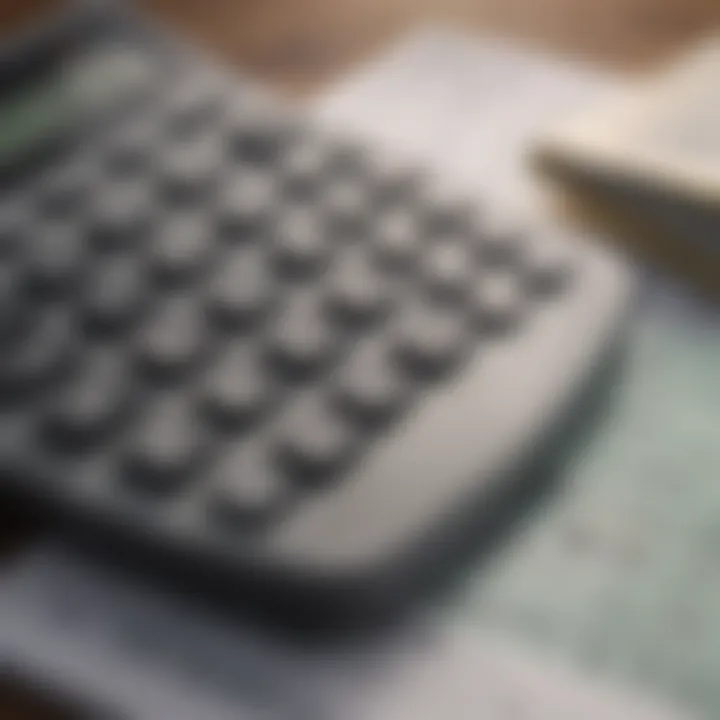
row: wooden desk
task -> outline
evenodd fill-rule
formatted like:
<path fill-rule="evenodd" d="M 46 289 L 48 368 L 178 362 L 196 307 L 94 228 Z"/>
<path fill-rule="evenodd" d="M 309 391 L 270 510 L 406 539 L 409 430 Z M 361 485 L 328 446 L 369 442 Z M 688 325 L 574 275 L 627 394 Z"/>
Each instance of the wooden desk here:
<path fill-rule="evenodd" d="M 720 26 L 720 4 L 715 0 L 203 0 L 140 0 L 142 4 L 204 45 L 221 60 L 243 68 L 290 95 L 301 96 L 314 91 L 413 27 L 432 21 L 451 22 L 479 33 L 486 30 L 500 31 L 560 52 L 630 69 L 654 63 L 702 34 Z M 0 34 L 7 35 L 35 20 L 52 7 L 62 5 L 61 0 L 0 0 Z M 0 720 L 35 720 L 58 717 L 38 708 L 19 707 L 26 704 L 0 688 Z M 17 546 L 19 538 L 32 532 L 25 522 L 15 520 L 12 530 L 0 533 L 0 551 Z M 0 527 L 7 528 L 0 517 Z"/>

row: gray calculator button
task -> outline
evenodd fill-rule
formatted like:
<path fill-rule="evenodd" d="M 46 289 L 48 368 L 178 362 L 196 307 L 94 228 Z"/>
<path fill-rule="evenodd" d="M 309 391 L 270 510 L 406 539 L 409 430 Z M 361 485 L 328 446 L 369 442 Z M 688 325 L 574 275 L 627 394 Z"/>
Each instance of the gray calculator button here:
<path fill-rule="evenodd" d="M 234 444 L 219 454 L 209 475 L 208 484 L 210 489 L 212 506 L 215 516 L 229 524 L 237 524 L 241 527 L 255 527 L 273 517 L 282 506 L 288 491 L 287 483 L 266 451 L 264 444 L 253 442 L 241 443 Z"/>
<path fill-rule="evenodd" d="M 124 361 L 113 351 L 97 351 L 88 357 L 72 371 L 74 375 L 66 385 L 60 389 L 58 396 L 53 402 L 44 420 L 45 431 L 52 443 L 65 449 L 86 448 L 99 442 L 114 429 L 129 401 L 129 389 L 126 382 Z"/>
<path fill-rule="evenodd" d="M 405 308 L 395 329 L 395 346 L 398 359 L 411 375 L 420 379 L 433 379 L 454 370 L 461 358 L 467 346 L 468 336 L 465 317 L 460 313 L 425 302 L 415 302 Z"/>
<path fill-rule="evenodd" d="M 71 333 L 67 315 L 61 311 L 47 310 L 31 320 L 30 325 L 22 335 L 16 338 L 10 347 L 5 348 L 0 361 L 0 398 L 21 397 L 38 390 L 57 376 L 68 360 L 71 341 Z"/>
<path fill-rule="evenodd" d="M 170 283 L 178 282 L 197 275 L 202 269 L 214 241 L 207 224 L 202 217 L 190 214 L 178 214 L 163 223 L 156 231 L 153 244 L 151 262 L 155 273 L 163 280 Z"/>
<path fill-rule="evenodd" d="M 304 278 L 319 272 L 325 265 L 329 257 L 329 250 L 327 232 L 314 209 L 299 207 L 293 207 L 282 214 L 275 229 L 273 251 L 275 261 L 281 275 L 291 278 Z"/>
<path fill-rule="evenodd" d="M 48 219 L 61 219 L 77 213 L 83 206 L 84 200 L 90 190 L 92 175 L 89 163 L 85 162 L 79 162 L 75 164 L 70 164 L 54 173 L 46 181 L 41 189 L 38 201 L 40 213 Z"/>
<path fill-rule="evenodd" d="M 318 299 L 310 294 L 298 294 L 289 298 L 277 316 L 270 330 L 269 347 L 270 358 L 276 368 L 285 379 L 303 379 L 314 375 L 326 366 L 337 347 L 338 339 L 334 336 Z"/>
<path fill-rule="evenodd" d="M 322 203 L 323 209 L 336 230 L 341 234 L 350 233 L 354 234 L 360 231 L 367 224 L 368 213 L 372 208 L 368 187 L 362 181 L 351 179 L 341 180 L 330 182 L 322 197 Z"/>
<path fill-rule="evenodd" d="M 217 360 L 208 368 L 203 389 L 203 404 L 209 416 L 219 425 L 227 429 L 248 428 L 264 413 L 272 399 L 273 385 L 260 358 L 256 348 L 242 341 L 232 341 L 229 345 L 223 348 Z"/>
<path fill-rule="evenodd" d="M 176 490 L 190 477 L 202 458 L 205 442 L 205 437 L 194 407 L 182 397 L 168 396 L 150 401 L 135 428 L 124 451 L 124 467 L 127 480 L 133 485 L 151 491 L 167 493 Z"/>
<path fill-rule="evenodd" d="M 382 338 L 373 338 L 360 342 L 345 365 L 339 369 L 335 381 L 335 396 L 340 407 L 351 417 L 363 424 L 372 425 L 383 423 L 398 413 L 408 400 L 411 389 L 411 385 L 396 364 L 387 342 Z"/>
<path fill-rule="evenodd" d="M 0 263 L 0 342 L 4 348 L 6 343 L 13 339 L 20 331 L 29 313 L 29 308 L 24 295 L 23 281 L 15 266 L 5 266 Z"/>
<path fill-rule="evenodd" d="M 104 259 L 91 268 L 85 279 L 85 284 L 81 296 L 81 308 L 85 325 L 91 334 L 107 335 L 125 329 L 139 314 L 144 304 L 146 296 L 146 278 L 142 267 L 133 256 L 120 258 Z"/>
<path fill-rule="evenodd" d="M 91 213 L 92 232 L 95 245 L 102 250 L 113 250 L 138 244 L 142 235 L 148 228 L 150 217 L 150 200 L 148 188 L 129 181 L 121 183 L 115 183 L 102 190 L 95 203 Z"/>
<path fill-rule="evenodd" d="M 272 208 L 276 205 L 276 187 L 273 177 L 261 171 L 244 171 L 227 178 L 221 187 L 218 205 L 218 218 L 220 226 L 230 240 L 245 240 L 264 225 Z"/>
<path fill-rule="evenodd" d="M 484 265 L 493 268 L 511 266 L 521 258 L 526 241 L 526 229 L 523 221 L 507 213 L 499 211 L 489 211 L 482 219 L 475 231 L 478 236 L 479 256 Z"/>
<path fill-rule="evenodd" d="M 222 158 L 220 145 L 214 135 L 185 142 L 179 141 L 172 144 L 164 153 L 160 168 L 161 180 L 166 195 L 172 203 L 183 204 L 204 198 L 211 189 L 220 162 Z"/>
<path fill-rule="evenodd" d="M 425 283 L 431 296 L 440 301 L 457 301 L 464 298 L 474 277 L 476 269 L 475 259 L 467 243 L 462 238 L 450 236 L 437 239 L 427 250 L 423 260 L 423 274 Z"/>
<path fill-rule="evenodd" d="M 149 318 L 139 337 L 139 356 L 144 368 L 159 379 L 174 379 L 176 375 L 188 369 L 199 357 L 204 345 L 205 316 L 193 298 L 177 297 L 162 302 Z"/>
<path fill-rule="evenodd" d="M 229 249 L 219 260 L 217 269 L 209 284 L 209 310 L 220 323 L 234 329 L 250 327 L 263 317 L 273 301 L 275 290 L 272 275 L 268 270 L 266 255 L 256 246 L 242 246 Z"/>
<path fill-rule="evenodd" d="M 475 282 L 472 294 L 472 312 L 477 326 L 480 331 L 492 334 L 505 332 L 515 326 L 519 320 L 524 309 L 526 300 L 520 280 L 515 274 L 507 272 L 497 272 L 483 275 Z"/>
<path fill-rule="evenodd" d="M 32 256 L 26 268 L 28 281 L 33 291 L 43 295 L 55 295 L 69 289 L 77 279 L 85 256 L 86 244 L 82 229 L 71 223 L 47 223 L 40 224 L 36 229 L 32 250 Z"/>
<path fill-rule="evenodd" d="M 290 145 L 281 161 L 280 170 L 283 190 L 286 196 L 296 200 L 309 199 L 317 194 L 324 180 L 328 167 L 328 161 L 329 155 L 327 145 L 322 141 L 313 137 L 303 136 Z"/>
<path fill-rule="evenodd" d="M 379 262 L 381 266 L 393 271 L 405 270 L 415 262 L 422 246 L 422 230 L 414 214 L 409 209 L 399 208 L 382 214 L 377 223 L 374 240 Z"/>
<path fill-rule="evenodd" d="M 352 247 L 343 252 L 334 267 L 329 282 L 328 298 L 331 311 L 339 320 L 350 325 L 365 325 L 381 317 L 389 307 L 391 298 L 390 288 L 386 278 L 373 264 L 371 259 L 363 249 Z"/>
<path fill-rule="evenodd" d="M 276 451 L 278 460 L 289 476 L 301 484 L 318 485 L 329 481 L 340 472 L 353 455 L 358 446 L 360 435 L 357 428 L 343 418 L 325 398 L 314 394 L 308 394 L 295 399 L 278 422 Z"/>

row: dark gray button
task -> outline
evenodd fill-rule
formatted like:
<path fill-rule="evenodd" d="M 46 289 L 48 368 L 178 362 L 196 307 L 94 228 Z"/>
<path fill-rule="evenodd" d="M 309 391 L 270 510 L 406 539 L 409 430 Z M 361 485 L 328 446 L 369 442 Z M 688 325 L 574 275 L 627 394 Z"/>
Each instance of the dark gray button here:
<path fill-rule="evenodd" d="M 412 212 L 406 209 L 399 209 L 384 213 L 380 218 L 377 224 L 375 242 L 379 260 L 382 266 L 393 271 L 404 270 L 414 263 L 419 252 L 422 242 L 422 232 L 415 217 Z"/>
<path fill-rule="evenodd" d="M 174 89 L 165 105 L 165 109 L 168 130 L 176 137 L 185 138 L 199 131 L 221 115 L 223 104 L 223 95 L 218 83 L 207 77 L 195 77 L 188 80 L 183 79 L 178 87 Z"/>
<path fill-rule="evenodd" d="M 74 376 L 61 390 L 58 397 L 54 400 L 45 417 L 44 429 L 52 443 L 64 449 L 85 448 L 102 440 L 110 431 L 114 429 L 129 401 L 129 389 L 126 380 L 124 360 L 114 351 L 99 351 L 85 358 L 79 367 L 73 368 Z"/>
<path fill-rule="evenodd" d="M 220 424 L 232 429 L 246 427 L 258 418 L 267 408 L 271 400 L 273 390 L 272 383 L 261 360 L 253 347 L 241 341 L 236 341 L 223 348 L 217 361 L 208 369 L 203 392 L 203 405 L 211 417 Z"/>
<path fill-rule="evenodd" d="M 85 256 L 86 247 L 83 229 L 72 223 L 56 223 L 46 222 L 36 228 L 33 239 L 31 257 L 26 267 L 27 278 L 32 291 L 44 296 L 54 296 L 67 290 L 76 281 Z"/>
<path fill-rule="evenodd" d="M 458 313 L 425 303 L 416 303 L 405 309 L 396 329 L 395 346 L 399 359 L 411 374 L 430 379 L 453 370 L 461 358 L 469 340 L 464 316 Z"/>
<path fill-rule="evenodd" d="M 310 294 L 298 294 L 289 298 L 285 306 L 276 319 L 270 332 L 269 349 L 271 359 L 282 374 L 290 379 L 303 379 L 314 374 L 325 366 L 336 348 L 337 339 L 333 335 L 318 300 Z"/>
<path fill-rule="evenodd" d="M 81 300 L 83 316 L 87 328 L 91 333 L 106 334 L 121 330 L 134 320 L 142 308 L 146 298 L 146 277 L 143 269 L 134 257 L 113 257 L 102 260 L 91 269 L 86 278 Z"/>
<path fill-rule="evenodd" d="M 272 302 L 275 288 L 267 267 L 267 260 L 262 250 L 254 245 L 230 250 L 220 260 L 217 272 L 211 281 L 209 291 L 209 310 L 221 323 L 236 329 L 250 326 L 263 317 Z"/>
<path fill-rule="evenodd" d="M 341 233 L 355 233 L 361 230 L 366 223 L 372 208 L 370 201 L 368 187 L 360 180 L 339 180 L 328 185 L 322 199 L 322 207 L 337 231 Z"/>
<path fill-rule="evenodd" d="M 186 142 L 175 142 L 165 153 L 161 163 L 160 172 L 165 193 L 172 202 L 184 203 L 204 197 L 211 188 L 222 162 L 220 144 L 214 133 Z"/>
<path fill-rule="evenodd" d="M 24 295 L 23 281 L 16 267 L 0 265 L 0 343 L 4 343 L 14 338 L 23 326 L 29 314 L 29 308 Z"/>
<path fill-rule="evenodd" d="M 518 277 L 510 272 L 498 272 L 485 274 L 476 281 L 472 295 L 472 310 L 477 324 L 480 330 L 492 333 L 500 333 L 509 330 L 518 322 L 525 304 L 525 297 Z"/>
<path fill-rule="evenodd" d="M 428 248 L 423 260 L 423 272 L 425 281 L 431 296 L 440 301 L 456 301 L 462 299 L 466 294 L 475 274 L 476 266 L 475 259 L 467 243 L 461 237 L 440 237 Z"/>
<path fill-rule="evenodd" d="M 275 260 L 279 270 L 285 276 L 295 278 L 310 276 L 322 269 L 328 259 L 329 252 L 327 232 L 314 209 L 298 207 L 293 207 L 282 214 L 276 225 L 273 249 Z"/>
<path fill-rule="evenodd" d="M 409 398 L 410 386 L 398 369 L 387 343 L 381 339 L 374 338 L 364 341 L 355 348 L 346 365 L 338 371 L 335 386 L 335 394 L 340 405 L 349 415 L 364 424 L 374 425 L 388 420 L 400 411 Z"/>
<path fill-rule="evenodd" d="M 124 465 L 128 481 L 149 490 L 161 492 L 172 492 L 188 479 L 201 460 L 205 442 L 202 425 L 198 420 L 195 409 L 181 397 L 170 396 L 152 400 L 135 429 L 124 453 Z"/>
<path fill-rule="evenodd" d="M 317 194 L 324 179 L 328 168 L 329 152 L 325 142 L 313 136 L 306 136 L 300 138 L 289 147 L 282 160 L 280 171 L 285 195 L 296 200 L 309 199 Z"/>
<path fill-rule="evenodd" d="M 13 342 L 11 347 L 5 349 L 0 360 L 0 398 L 12 398 L 19 397 L 38 389 L 60 372 L 68 359 L 71 342 L 71 331 L 67 315 L 58 311 L 47 311 L 33 318 L 27 330 Z"/>
<path fill-rule="evenodd" d="M 355 325 L 365 325 L 380 317 L 390 304 L 390 289 L 386 279 L 372 264 L 366 253 L 360 248 L 349 248 L 340 255 L 330 278 L 329 299 L 331 312 L 343 322 Z"/>
<path fill-rule="evenodd" d="M 0 261 L 11 259 L 17 256 L 22 249 L 27 239 L 28 219 L 27 209 L 23 207 L 8 204 L 7 206 L 0 208 Z"/>
<path fill-rule="evenodd" d="M 91 213 L 91 228 L 96 246 L 102 250 L 112 250 L 138 244 L 149 223 L 150 215 L 150 194 L 147 187 L 132 181 L 115 183 L 104 188 L 98 195 Z"/>
<path fill-rule="evenodd" d="M 218 209 L 220 226 L 231 240 L 244 240 L 251 233 L 259 228 L 267 221 L 269 214 L 276 206 L 276 187 L 272 176 L 258 171 L 245 171 L 229 178 L 222 185 Z"/>
<path fill-rule="evenodd" d="M 204 217 L 189 214 L 174 216 L 167 220 L 157 229 L 152 249 L 151 263 L 157 275 L 166 282 L 174 283 L 196 275 L 203 267 L 214 239 Z"/>
<path fill-rule="evenodd" d="M 56 171 L 43 183 L 38 200 L 40 211 L 46 218 L 57 219 L 65 218 L 78 212 L 82 207 L 84 199 L 90 190 L 93 174 L 89 161 L 79 162 L 67 165 Z"/>
<path fill-rule="evenodd" d="M 107 153 L 105 161 L 108 173 L 113 177 L 127 179 L 136 176 L 150 167 L 153 155 L 147 131 L 143 128 L 127 132 L 113 142 Z"/>
<path fill-rule="evenodd" d="M 487 267 L 502 267 L 517 263 L 522 253 L 526 240 L 526 231 L 524 223 L 520 218 L 504 212 L 496 211 L 485 215 L 476 231 L 479 236 L 479 257 Z"/>
<path fill-rule="evenodd" d="M 265 522 L 275 515 L 282 506 L 288 489 L 285 481 L 272 459 L 268 457 L 264 445 L 256 442 L 236 443 L 219 456 L 216 463 L 209 476 L 208 484 L 212 495 L 211 500 L 213 509 L 220 518 L 231 523 L 238 523 L 242 526 L 248 524 L 254 527 L 259 523 Z"/>
<path fill-rule="evenodd" d="M 293 404 L 287 408 L 285 415 L 279 420 L 277 442 L 277 451 L 279 460 L 286 471 L 294 478 L 303 483 L 315 485 L 326 482 L 339 472 L 352 457 L 360 438 L 356 430 L 339 415 L 327 401 L 317 395 L 303 395 L 295 400 Z"/>
<path fill-rule="evenodd" d="M 414 197 L 421 196 L 423 187 L 427 184 L 427 176 L 412 165 L 407 159 L 397 154 L 385 151 L 381 154 L 377 152 L 373 160 L 372 172 L 375 183 L 374 193 L 376 201 L 385 207 L 400 207 L 404 204 L 411 204 Z"/>
<path fill-rule="evenodd" d="M 190 298 L 174 298 L 165 301 L 155 310 L 140 335 L 139 356 L 145 368 L 161 379 L 173 379 L 175 375 L 189 368 L 199 356 L 203 348 L 205 336 L 205 317 L 194 300 Z"/>

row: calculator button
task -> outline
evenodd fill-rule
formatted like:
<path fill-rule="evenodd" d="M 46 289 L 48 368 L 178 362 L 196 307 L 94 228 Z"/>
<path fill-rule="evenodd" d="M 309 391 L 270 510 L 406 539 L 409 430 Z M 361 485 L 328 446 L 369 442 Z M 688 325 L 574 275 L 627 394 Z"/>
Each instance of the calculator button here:
<path fill-rule="evenodd" d="M 233 328 L 249 327 L 263 317 L 273 300 L 276 289 L 273 284 L 273 280 L 268 271 L 266 258 L 258 247 L 249 246 L 232 249 L 220 258 L 218 269 L 210 282 L 209 293 L 209 310 L 221 323 Z"/>
<path fill-rule="evenodd" d="M 257 171 L 253 172 L 247 171 L 226 180 L 221 188 L 218 209 L 220 228 L 224 230 L 230 240 L 243 240 L 247 238 L 248 234 L 259 229 L 267 221 L 269 213 L 276 206 L 276 188 L 272 177 Z"/>
<path fill-rule="evenodd" d="M 138 244 L 141 235 L 147 228 L 150 215 L 150 200 L 147 188 L 129 181 L 110 186 L 99 195 L 91 217 L 93 237 L 96 246 L 102 250 L 112 250 Z"/>
<path fill-rule="evenodd" d="M 32 291 L 44 296 L 54 296 L 68 289 L 76 279 L 85 254 L 85 240 L 80 229 L 71 224 L 65 225 L 43 224 L 37 228 L 35 240 L 32 246 L 32 257 L 26 268 L 28 282 Z"/>
<path fill-rule="evenodd" d="M 280 153 L 282 145 L 282 128 L 263 127 L 259 120 L 256 126 L 242 128 L 235 136 L 232 141 L 236 159 L 241 162 L 256 165 L 271 164 Z"/>
<path fill-rule="evenodd" d="M 151 263 L 156 274 L 164 281 L 171 283 L 179 282 L 195 275 L 202 269 L 213 241 L 208 231 L 207 225 L 201 217 L 190 216 L 175 216 L 167 221 L 157 230 L 152 249 Z"/>
<path fill-rule="evenodd" d="M 85 448 L 98 442 L 114 428 L 129 400 L 128 386 L 125 382 L 125 363 L 114 351 L 100 351 L 85 359 L 80 366 L 74 369 L 74 376 L 66 386 L 62 388 L 45 417 L 44 428 L 51 442 L 65 449 L 76 448 Z"/>
<path fill-rule="evenodd" d="M 472 204 L 459 202 L 454 199 L 454 195 L 443 188 L 436 186 L 427 186 L 424 191 L 426 208 L 424 221 L 430 233 L 440 233 L 444 234 L 465 232 L 471 226 L 473 218 Z"/>
<path fill-rule="evenodd" d="M 249 525 L 254 527 L 276 515 L 287 495 L 288 488 L 286 482 L 269 457 L 263 444 L 252 442 L 235 444 L 219 456 L 215 465 L 209 474 L 208 483 L 216 516 L 228 523 L 238 523 L 242 526 Z"/>
<path fill-rule="evenodd" d="M 15 258 L 22 249 L 26 240 L 27 230 L 27 217 L 21 210 L 11 207 L 4 207 L 0 209 L 0 262 Z"/>
<path fill-rule="evenodd" d="M 360 181 L 341 180 L 329 184 L 322 198 L 323 209 L 339 233 L 355 233 L 362 229 L 368 217 L 368 212 L 371 208 L 368 193 L 368 188 Z"/>
<path fill-rule="evenodd" d="M 85 326 L 91 334 L 105 335 L 124 329 L 138 316 L 146 297 L 145 279 L 143 269 L 134 258 L 113 258 L 102 260 L 90 270 L 86 279 L 81 299 L 81 309 Z"/>
<path fill-rule="evenodd" d="M 276 227 L 273 251 L 276 264 L 280 273 L 284 276 L 292 278 L 308 277 L 323 268 L 329 256 L 328 240 L 325 229 L 313 209 L 296 208 L 283 214 Z"/>
<path fill-rule="evenodd" d="M 184 138 L 191 135 L 219 116 L 222 110 L 223 98 L 218 83 L 207 77 L 200 77 L 185 81 L 174 90 L 166 104 L 165 110 L 167 114 L 167 128 L 174 137 Z"/>
<path fill-rule="evenodd" d="M 46 182 L 40 193 L 38 202 L 40 211 L 45 218 L 52 219 L 66 218 L 80 209 L 89 190 L 89 185 L 91 181 L 91 173 L 88 163 L 79 163 L 70 165 L 54 173 Z"/>
<path fill-rule="evenodd" d="M 301 295 L 289 298 L 284 308 L 278 315 L 270 332 L 269 345 L 270 357 L 281 374 L 289 379 L 303 379 L 314 374 L 325 366 L 336 349 L 338 339 L 334 337 L 316 298 L 310 295 Z"/>
<path fill-rule="evenodd" d="M 526 232 L 523 223 L 510 215 L 496 211 L 485 216 L 480 224 L 479 233 L 479 254 L 483 264 L 489 267 L 504 267 L 514 264 L 520 259 L 526 240 Z"/>
<path fill-rule="evenodd" d="M 0 399 L 15 398 L 34 391 L 58 374 L 64 366 L 69 356 L 70 340 L 70 326 L 66 315 L 56 311 L 47 311 L 32 319 L 31 325 L 26 332 L 15 340 L 10 348 L 5 349 L 0 360 Z"/>
<path fill-rule="evenodd" d="M 427 248 L 423 261 L 423 273 L 426 286 L 431 296 L 440 301 L 456 301 L 463 298 L 466 294 L 474 275 L 476 265 L 472 254 L 466 243 L 457 238 L 440 238 Z"/>
<path fill-rule="evenodd" d="M 23 281 L 16 267 L 0 265 L 0 343 L 5 343 L 16 337 L 23 326 L 29 311 L 24 295 Z"/>
<path fill-rule="evenodd" d="M 410 202 L 421 193 L 427 179 L 425 175 L 417 170 L 407 159 L 397 154 L 386 151 L 373 158 L 371 172 L 375 184 L 374 193 L 374 199 L 384 208 L 399 207 Z"/>
<path fill-rule="evenodd" d="M 255 349 L 242 341 L 236 341 L 223 349 L 217 361 L 208 369 L 203 392 L 203 405 L 214 421 L 227 428 L 247 428 L 265 411 L 270 403 L 273 389 L 272 384 Z"/>
<path fill-rule="evenodd" d="M 329 153 L 326 144 L 316 138 L 304 136 L 289 147 L 283 157 L 280 170 L 282 178 L 283 190 L 286 196 L 295 200 L 307 200 L 316 196 L 325 177 L 328 166 Z"/>
<path fill-rule="evenodd" d="M 358 432 L 333 409 L 332 404 L 317 395 L 307 395 L 297 398 L 278 422 L 278 431 L 276 448 L 279 461 L 288 474 L 301 483 L 313 485 L 323 483 L 339 472 L 351 458 L 358 445 L 360 438 Z"/>
<path fill-rule="evenodd" d="M 358 345 L 345 365 L 338 371 L 335 383 L 335 394 L 340 407 L 350 416 L 363 424 L 374 425 L 384 422 L 398 413 L 408 400 L 410 391 L 409 383 L 399 370 L 386 341 L 374 338 Z"/>
<path fill-rule="evenodd" d="M 205 318 L 203 313 L 199 311 L 197 304 L 190 298 L 174 298 L 164 302 L 155 311 L 141 333 L 139 351 L 141 362 L 146 369 L 161 379 L 171 379 L 191 366 L 198 357 L 203 348 Z"/>
<path fill-rule="evenodd" d="M 219 144 L 213 134 L 199 139 L 194 139 L 188 142 L 175 142 L 164 154 L 160 171 L 164 190 L 169 200 L 174 203 L 184 203 L 200 199 L 209 191 L 222 159 Z"/>
<path fill-rule="evenodd" d="M 431 379 L 453 370 L 461 358 L 467 344 L 467 329 L 463 315 L 425 303 L 416 303 L 406 308 L 396 327 L 395 345 L 398 358 L 407 370 L 414 376 Z"/>
<path fill-rule="evenodd" d="M 421 247 L 422 239 L 422 233 L 416 219 L 410 211 L 403 209 L 383 214 L 378 222 L 376 230 L 375 244 L 380 264 L 385 268 L 394 271 L 405 270 L 414 263 Z"/>
<path fill-rule="evenodd" d="M 201 460 L 205 442 L 202 427 L 191 404 L 179 397 L 164 397 L 152 400 L 137 425 L 124 452 L 124 467 L 128 482 L 147 490 L 161 492 L 172 492 L 188 479 Z"/>
<path fill-rule="evenodd" d="M 389 306 L 390 298 L 390 289 L 386 280 L 363 251 L 355 247 L 344 252 L 338 260 L 330 278 L 329 301 L 331 312 L 344 323 L 355 325 L 365 325 L 380 317 Z"/>
<path fill-rule="evenodd" d="M 129 127 L 117 138 L 113 140 L 112 144 L 106 153 L 105 163 L 107 170 L 112 177 L 122 179 L 131 179 L 148 169 L 151 165 L 154 149 L 154 144 L 157 140 L 157 128 L 153 123 L 143 122 Z"/>
<path fill-rule="evenodd" d="M 472 311 L 479 330 L 491 333 L 500 333 L 508 330 L 514 326 L 519 319 L 525 304 L 525 297 L 518 277 L 510 273 L 502 273 L 498 272 L 480 277 L 475 284 L 472 295 Z"/>

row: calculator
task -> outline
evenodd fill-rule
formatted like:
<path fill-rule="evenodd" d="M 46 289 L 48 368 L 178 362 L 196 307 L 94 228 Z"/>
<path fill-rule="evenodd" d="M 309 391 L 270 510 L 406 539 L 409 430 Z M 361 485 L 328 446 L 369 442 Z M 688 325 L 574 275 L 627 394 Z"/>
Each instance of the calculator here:
<path fill-rule="evenodd" d="M 617 348 L 626 313 L 630 273 L 615 256 L 565 230 L 528 221 L 429 174 L 402 155 L 333 132 L 278 102 L 253 84 L 227 75 L 152 23 L 121 8 L 88 6 L 72 12 L 5 56 L 0 109 L 0 488 L 62 518 L 93 547 L 111 548 L 139 569 L 186 580 L 189 588 L 311 627 L 363 622 L 401 607 L 499 519 L 529 481 L 543 480 L 539 459 L 575 426 Z"/>

